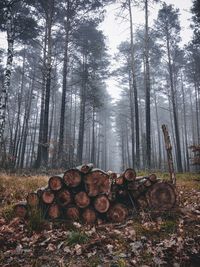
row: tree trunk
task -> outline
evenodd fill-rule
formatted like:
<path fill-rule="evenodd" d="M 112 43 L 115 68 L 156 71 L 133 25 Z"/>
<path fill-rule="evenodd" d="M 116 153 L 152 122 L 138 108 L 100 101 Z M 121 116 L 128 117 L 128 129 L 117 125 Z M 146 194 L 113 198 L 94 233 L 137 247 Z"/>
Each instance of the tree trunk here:
<path fill-rule="evenodd" d="M 65 41 L 64 54 L 63 69 L 63 73 L 62 92 L 61 108 L 60 123 L 59 142 L 58 154 L 61 161 L 62 158 L 63 152 L 64 131 L 65 127 L 65 116 L 66 100 L 67 82 L 67 77 L 68 59 L 68 54 L 69 36 L 69 29 L 70 25 L 69 16 L 69 1 L 67 1 L 68 5 L 67 10 L 67 20 L 65 23 Z M 61 164 L 62 166 L 62 163 Z"/>
<path fill-rule="evenodd" d="M 42 70 L 43 74 L 42 81 L 42 87 L 41 102 L 40 115 L 39 134 L 38 144 L 37 157 L 35 164 L 35 167 L 38 168 L 41 166 L 42 154 L 43 139 L 44 121 L 44 114 L 45 100 L 45 96 L 46 78 L 46 67 L 47 41 L 47 22 L 46 20 L 45 33 L 44 39 L 43 58 L 43 63 Z"/>
<path fill-rule="evenodd" d="M 176 109 L 175 96 L 173 80 L 173 75 L 171 59 L 170 50 L 170 45 L 169 38 L 167 35 L 167 45 L 168 63 L 170 79 L 171 98 L 172 102 L 173 114 L 174 120 L 175 134 L 176 138 L 177 156 L 177 168 L 179 172 L 181 172 L 183 171 L 182 167 L 181 150 L 180 143 L 180 139 L 178 123 L 177 111 Z"/>
<path fill-rule="evenodd" d="M 49 112 L 50 94 L 51 84 L 52 60 L 52 26 L 54 10 L 54 0 L 51 0 L 46 20 L 47 20 L 47 55 L 46 60 L 47 58 L 46 67 L 46 78 L 45 97 L 44 116 L 44 121 L 43 136 L 42 153 L 41 151 L 42 157 L 42 158 L 41 162 L 42 166 L 48 166 L 48 156 L 49 144 L 48 140 L 49 122 Z"/>
<path fill-rule="evenodd" d="M 186 158 L 186 171 L 189 171 L 190 169 L 189 160 L 188 145 L 187 129 L 186 118 L 186 108 L 185 103 L 186 105 L 185 98 L 185 92 L 183 83 L 182 74 L 181 72 L 181 85 L 182 95 L 183 111 L 184 128 L 185 142 Z"/>
<path fill-rule="evenodd" d="M 158 108 L 156 94 L 154 89 L 154 100 L 156 115 L 157 132 L 158 136 L 158 168 L 160 171 L 161 167 L 162 156 L 161 151 L 161 145 L 160 130 L 159 119 L 158 112 Z"/>
<path fill-rule="evenodd" d="M 134 104 L 133 87 L 131 81 L 131 74 L 129 70 L 129 89 L 130 101 L 131 121 L 131 144 L 132 160 L 132 166 L 134 169 L 135 165 L 135 134 L 134 129 L 135 131 L 134 122 Z"/>
<path fill-rule="evenodd" d="M 149 35 L 148 30 L 149 32 L 148 23 L 148 0 L 145 0 L 145 83 L 146 103 L 146 147 L 146 155 L 147 161 L 146 159 L 147 168 L 150 169 L 151 167 L 151 118 L 150 99 L 150 79 L 149 60 Z"/>
<path fill-rule="evenodd" d="M 96 164 L 95 155 L 95 109 L 93 106 L 92 119 L 92 140 L 91 155 L 91 162 L 95 164 Z"/>
<path fill-rule="evenodd" d="M 17 152 L 17 148 L 18 148 L 17 144 L 17 140 L 19 135 L 20 119 L 21 111 L 22 101 L 22 97 L 24 89 L 24 85 L 25 71 L 25 55 L 26 55 L 25 51 L 26 51 L 24 46 L 23 60 L 22 71 L 21 85 L 20 88 L 20 92 L 18 94 L 18 102 L 17 100 L 18 106 L 17 117 L 15 133 L 14 139 L 13 150 L 12 154 L 14 158 L 14 164 L 13 164 L 15 167 Z"/>
<path fill-rule="evenodd" d="M 0 148 L 1 150 L 1 145 L 3 142 L 3 137 L 5 128 L 6 114 L 7 105 L 8 97 L 8 93 L 10 86 L 11 75 L 13 58 L 14 34 L 13 16 L 12 13 L 12 6 L 11 4 L 6 6 L 6 20 L 7 40 L 8 45 L 7 54 L 7 59 L 5 73 L 4 79 L 3 86 L 0 97 Z"/>
<path fill-rule="evenodd" d="M 135 122 L 136 138 L 136 167 L 139 168 L 140 166 L 140 147 L 139 142 L 140 144 L 139 135 L 139 116 L 138 105 L 137 86 L 136 82 L 135 65 L 134 47 L 133 38 L 133 28 L 132 15 L 131 4 L 131 0 L 128 0 L 129 13 L 130 23 L 130 30 L 131 48 L 131 63 L 132 77 L 132 81 L 134 93 L 135 118 Z"/>
<path fill-rule="evenodd" d="M 78 164 L 82 164 L 83 149 L 84 141 L 85 122 L 85 115 L 86 97 L 87 79 L 87 68 L 86 66 L 87 62 L 87 58 L 84 54 L 83 56 L 83 71 L 82 76 L 83 74 L 82 80 L 81 93 L 80 112 L 79 131 L 78 143 L 77 154 L 77 158 Z"/>
<path fill-rule="evenodd" d="M 29 129 L 28 126 L 30 116 L 32 100 L 32 97 L 35 84 L 35 70 L 34 68 L 33 73 L 32 84 L 30 85 L 31 87 L 28 97 L 27 105 L 25 109 L 24 123 L 22 133 L 22 146 L 21 150 L 19 154 L 20 162 L 19 167 L 22 168 L 23 168 L 25 156 L 26 147 L 26 143 Z"/>

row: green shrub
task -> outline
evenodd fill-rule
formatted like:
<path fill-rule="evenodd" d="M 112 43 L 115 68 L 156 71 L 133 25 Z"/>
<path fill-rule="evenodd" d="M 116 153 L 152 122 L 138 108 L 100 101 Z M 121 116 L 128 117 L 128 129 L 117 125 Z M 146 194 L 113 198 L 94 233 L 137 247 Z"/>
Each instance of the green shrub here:
<path fill-rule="evenodd" d="M 76 231 L 72 231 L 69 236 L 68 239 L 68 243 L 67 241 L 68 245 L 70 245 L 71 246 L 75 244 L 82 244 L 86 243 L 89 239 L 89 237 L 83 232 Z"/>

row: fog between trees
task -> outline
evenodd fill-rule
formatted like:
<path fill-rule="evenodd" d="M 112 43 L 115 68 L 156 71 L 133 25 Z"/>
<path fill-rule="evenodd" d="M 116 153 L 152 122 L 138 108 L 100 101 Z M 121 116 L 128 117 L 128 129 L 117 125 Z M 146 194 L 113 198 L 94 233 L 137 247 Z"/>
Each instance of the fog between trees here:
<path fill-rule="evenodd" d="M 200 13 L 199 1 L 193 1 L 191 26 L 194 32 L 192 40 L 182 48 L 180 44 L 180 28 L 179 10 L 174 6 L 163 3 L 153 26 L 149 28 L 149 4 L 157 5 L 156 1 L 138 1 L 139 7 L 132 0 L 118 1 L 121 5 L 120 13 L 127 18 L 129 29 L 129 38 L 121 43 L 114 58 L 109 54 L 104 33 L 98 28 L 104 18 L 106 5 L 116 1 L 102 0 L 92 1 L 52 0 L 48 1 L 42 0 L 31 1 L 27 0 L 5 0 L 0 2 L 0 31 L 7 33 L 8 51 L 1 49 L 0 82 L 0 110 L 1 168 L 13 169 L 30 168 L 69 168 L 82 163 L 93 162 L 97 167 L 107 170 L 119 171 L 129 167 L 140 169 L 154 169 L 167 170 L 167 164 L 165 148 L 161 128 L 161 124 L 167 124 L 170 132 L 176 169 L 180 172 L 198 170 L 198 167 L 191 164 L 191 145 L 200 143 L 200 41 L 199 33 Z M 115 76 L 122 91 L 119 101 L 112 99 L 106 87 L 106 80 Z M 133 16 L 138 8 L 143 9 L 145 24 L 138 27 L 132 23 Z M 110 64 L 115 61 L 116 69 L 111 71 Z"/>

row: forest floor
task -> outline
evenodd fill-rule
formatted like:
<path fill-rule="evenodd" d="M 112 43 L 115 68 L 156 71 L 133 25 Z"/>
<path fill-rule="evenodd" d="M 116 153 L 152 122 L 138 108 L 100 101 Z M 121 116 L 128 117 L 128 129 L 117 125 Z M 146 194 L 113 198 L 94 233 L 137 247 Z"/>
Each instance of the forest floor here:
<path fill-rule="evenodd" d="M 48 177 L 44 175 L 23 175 L 19 176 L 0 173 L 0 266 L 18 267 L 19 266 L 28 267 L 32 266 L 39 267 L 45 267 L 86 266 L 90 267 L 101 266 L 119 267 L 130 266 L 165 266 L 169 267 L 188 266 L 200 266 L 200 175 L 186 173 L 188 174 L 177 175 L 177 187 L 180 200 L 179 206 L 173 211 L 158 214 L 142 211 L 133 218 L 128 220 L 125 224 L 121 225 L 108 224 L 93 226 L 83 226 L 78 223 L 54 222 L 47 222 L 36 216 L 28 221 L 21 221 L 17 218 L 13 218 L 13 204 L 26 198 L 27 192 L 33 191 L 47 184 Z M 168 174 L 161 174 L 157 177 L 167 178 Z"/>

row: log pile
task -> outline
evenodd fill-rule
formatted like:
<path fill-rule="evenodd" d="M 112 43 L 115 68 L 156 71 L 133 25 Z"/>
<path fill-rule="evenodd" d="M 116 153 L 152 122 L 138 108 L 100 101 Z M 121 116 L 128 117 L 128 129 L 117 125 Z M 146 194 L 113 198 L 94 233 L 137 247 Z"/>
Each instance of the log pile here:
<path fill-rule="evenodd" d="M 99 223 L 109 221 L 116 223 L 122 223 L 132 214 L 137 212 L 140 208 L 144 209 L 162 211 L 172 209 L 176 204 L 177 197 L 174 185 L 168 182 L 164 182 L 157 178 L 155 174 L 143 177 L 137 177 L 135 171 L 130 168 L 121 174 L 110 172 L 105 172 L 99 169 L 95 169 L 92 164 L 84 165 L 68 170 L 62 175 L 54 176 L 50 177 L 47 187 L 38 189 L 36 192 L 29 193 L 25 202 L 17 204 L 14 209 L 16 216 L 23 218 L 30 216 L 30 211 L 33 209 L 40 210 L 45 218 L 51 220 L 60 219 L 76 221 L 80 221 L 87 224 Z"/>
<path fill-rule="evenodd" d="M 192 151 L 194 155 L 192 159 L 192 165 L 200 166 L 200 144 L 196 144 L 198 145 L 194 145 L 190 146 L 190 148 Z"/>

